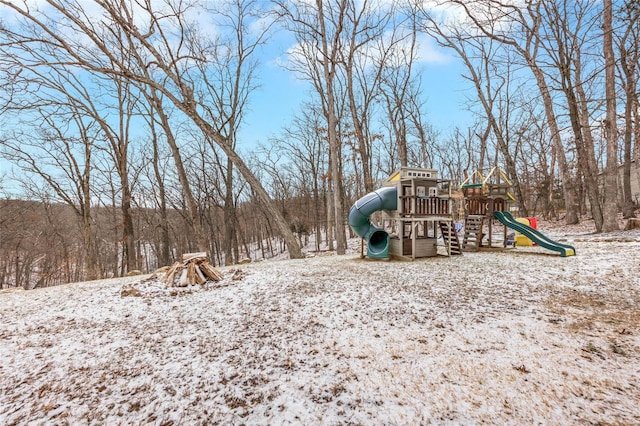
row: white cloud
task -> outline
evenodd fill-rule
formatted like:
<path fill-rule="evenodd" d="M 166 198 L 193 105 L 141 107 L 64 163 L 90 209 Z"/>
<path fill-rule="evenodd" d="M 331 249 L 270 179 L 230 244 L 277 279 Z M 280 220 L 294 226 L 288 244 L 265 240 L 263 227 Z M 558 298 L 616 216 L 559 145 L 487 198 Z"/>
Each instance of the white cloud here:
<path fill-rule="evenodd" d="M 422 34 L 418 37 L 418 61 L 429 64 L 444 65 L 451 63 L 453 59 L 451 55 L 434 43 L 433 39 L 426 35 Z"/>

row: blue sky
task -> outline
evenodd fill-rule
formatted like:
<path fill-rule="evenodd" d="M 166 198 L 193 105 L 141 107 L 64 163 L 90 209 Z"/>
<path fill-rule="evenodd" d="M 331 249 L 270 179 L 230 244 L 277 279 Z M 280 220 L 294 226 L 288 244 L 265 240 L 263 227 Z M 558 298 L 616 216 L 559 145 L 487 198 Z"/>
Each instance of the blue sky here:
<path fill-rule="evenodd" d="M 260 86 L 251 96 L 250 109 L 240 133 L 239 146 L 241 152 L 251 151 L 258 143 L 267 143 L 269 138 L 281 134 L 281 130 L 290 123 L 305 101 L 309 99 L 310 87 L 307 82 L 296 79 L 295 75 L 278 65 L 283 56 L 292 46 L 294 41 L 291 35 L 282 31 L 275 34 L 263 51 L 259 73 Z M 422 69 L 423 77 L 422 89 L 426 99 L 427 121 L 445 137 L 450 133 L 454 126 L 467 126 L 471 123 L 470 113 L 464 108 L 465 94 L 471 93 L 469 83 L 460 76 L 464 71 L 460 62 L 448 52 L 438 48 L 433 42 L 422 36 L 419 41 L 420 45 L 420 62 L 418 66 Z M 6 161 L 0 158 L 0 175 L 7 172 L 10 167 Z"/>
<path fill-rule="evenodd" d="M 269 49 L 262 60 L 260 68 L 260 87 L 252 94 L 249 111 L 244 125 L 240 132 L 239 146 L 241 150 L 250 149 L 258 142 L 266 143 L 271 136 L 278 135 L 283 127 L 287 126 L 304 101 L 309 98 L 309 86 L 305 81 L 297 80 L 294 74 L 280 67 L 275 59 L 278 54 L 283 54 L 287 47 L 280 39 L 280 47 Z M 469 83 L 460 76 L 464 71 L 462 63 L 456 58 L 423 39 L 422 57 L 420 65 L 423 69 L 423 91 L 426 98 L 427 121 L 444 135 L 448 134 L 456 125 L 463 126 L 469 125 L 471 121 L 470 113 L 464 107 L 465 95 L 472 94 Z"/>

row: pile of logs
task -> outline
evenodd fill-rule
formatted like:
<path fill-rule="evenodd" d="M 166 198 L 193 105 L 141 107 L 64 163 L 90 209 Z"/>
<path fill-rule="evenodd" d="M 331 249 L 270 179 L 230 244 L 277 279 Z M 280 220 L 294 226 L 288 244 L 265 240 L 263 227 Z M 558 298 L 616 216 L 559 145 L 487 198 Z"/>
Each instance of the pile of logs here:
<path fill-rule="evenodd" d="M 166 273 L 164 280 L 167 287 L 185 287 L 189 285 L 203 284 L 209 281 L 217 282 L 223 279 L 223 274 L 214 267 L 207 261 L 207 252 L 199 252 L 195 253 L 187 253 L 183 254 L 181 262 L 175 262 Z"/>

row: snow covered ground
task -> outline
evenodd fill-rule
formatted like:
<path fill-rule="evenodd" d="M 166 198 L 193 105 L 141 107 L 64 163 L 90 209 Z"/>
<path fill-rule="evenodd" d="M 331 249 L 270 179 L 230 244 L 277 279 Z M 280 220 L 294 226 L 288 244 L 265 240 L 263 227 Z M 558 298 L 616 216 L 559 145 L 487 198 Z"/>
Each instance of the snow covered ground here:
<path fill-rule="evenodd" d="M 640 424 L 640 231 L 595 235 L 579 228 L 549 227 L 552 236 L 575 245 L 578 256 L 563 258 L 540 248 L 520 248 L 506 252 L 484 252 L 406 262 L 360 260 L 358 240 L 352 240 L 349 255 L 320 255 L 302 260 L 267 261 L 222 268 L 224 281 L 185 289 L 169 289 L 145 276 L 71 284 L 59 287 L 0 293 L 0 424 L 282 424 Z"/>

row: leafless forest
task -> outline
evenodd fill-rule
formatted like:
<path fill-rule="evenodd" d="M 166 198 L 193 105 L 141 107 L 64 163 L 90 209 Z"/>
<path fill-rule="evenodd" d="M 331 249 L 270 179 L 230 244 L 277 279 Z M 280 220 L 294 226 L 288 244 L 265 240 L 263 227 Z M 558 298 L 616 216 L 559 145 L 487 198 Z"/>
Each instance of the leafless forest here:
<path fill-rule="evenodd" d="M 286 251 L 292 259 L 304 257 L 300 245 L 313 233 L 318 246 L 344 254 L 349 230 L 345 220 L 349 207 L 401 165 L 435 168 L 456 187 L 470 172 L 500 166 L 511 179 L 521 215 L 560 219 L 571 225 L 592 217 L 596 233 L 618 230 L 618 216 L 633 217 L 640 198 L 640 112 L 638 107 L 640 67 L 640 4 L 635 0 L 535 1 L 461 0 L 439 1 L 397 0 L 268 1 L 140 0 L 0 0 L 0 288 L 19 286 L 27 288 L 116 276 L 166 265 L 186 251 L 208 251 L 215 264 L 229 265 L 250 256 L 269 258 Z M 294 77 L 308 83 L 309 93 L 298 114 L 275 136 L 249 150 L 239 136 L 252 102 L 263 81 L 260 63 L 275 34 L 287 34 L 294 43 L 282 64 Z M 430 95 L 422 86 L 421 42 L 428 38 L 465 65 L 467 108 L 476 122 L 443 134 L 435 129 L 425 104 Z"/>

